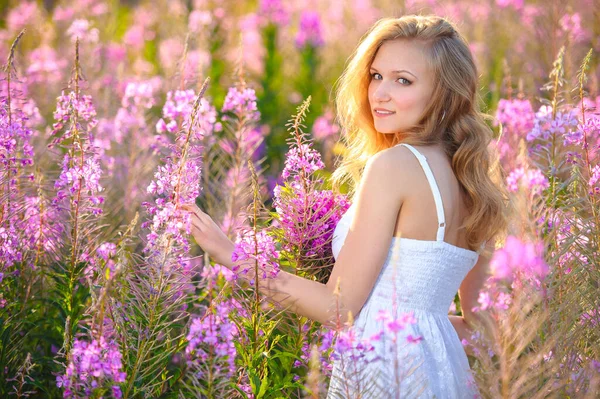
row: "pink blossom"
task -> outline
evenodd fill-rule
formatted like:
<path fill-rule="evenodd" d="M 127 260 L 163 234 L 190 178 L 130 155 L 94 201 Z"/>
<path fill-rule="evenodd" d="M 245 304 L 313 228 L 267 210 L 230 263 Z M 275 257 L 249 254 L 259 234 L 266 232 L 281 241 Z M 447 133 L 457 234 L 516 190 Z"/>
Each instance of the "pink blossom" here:
<path fill-rule="evenodd" d="M 556 116 L 553 120 L 552 113 L 552 107 L 543 104 L 535 115 L 534 124 L 534 128 L 527 134 L 526 141 L 533 141 L 540 138 L 548 140 L 553 136 L 556 136 L 565 138 L 565 145 L 571 144 L 573 140 L 572 136 L 577 128 L 579 122 L 577 116 L 577 109 L 568 109 L 556 112 Z"/>
<path fill-rule="evenodd" d="M 104 47 L 105 51 L 105 55 L 108 61 L 113 65 L 117 64 L 121 62 L 125 59 L 126 55 L 126 47 L 120 44 L 116 43 L 109 43 Z"/>
<path fill-rule="evenodd" d="M 260 0 L 258 14 L 269 22 L 282 27 L 288 24 L 290 19 L 288 11 L 281 0 Z"/>
<path fill-rule="evenodd" d="M 496 0 L 496 5 L 497 3 L 498 7 L 503 8 L 511 7 L 517 10 L 521 9 L 524 5 L 524 1 L 522 0 Z"/>
<path fill-rule="evenodd" d="M 541 194 L 543 190 L 549 187 L 549 182 L 540 169 L 534 168 L 525 170 L 525 168 L 521 167 L 512 171 L 507 178 L 507 187 L 510 192 L 517 192 L 522 186 L 533 195 L 537 195 Z"/>
<path fill-rule="evenodd" d="M 54 9 L 53 16 L 53 20 L 57 22 L 66 21 L 71 20 L 75 14 L 75 10 L 71 7 L 59 5 Z"/>
<path fill-rule="evenodd" d="M 146 130 L 147 126 L 146 112 L 156 104 L 156 93 L 162 84 L 160 78 L 156 77 L 152 79 L 144 81 L 134 81 L 128 82 L 125 88 L 125 92 L 121 100 L 121 107 L 117 110 L 117 114 L 114 121 L 114 133 L 112 138 L 118 143 L 122 143 L 124 139 L 137 141 L 139 145 L 146 145 L 149 141 L 154 141 L 150 132 Z"/>
<path fill-rule="evenodd" d="M 106 261 L 111 257 L 115 255 L 117 247 L 114 243 L 106 242 L 100 245 L 96 251 L 97 255 L 102 259 Z"/>
<path fill-rule="evenodd" d="M 318 12 L 310 11 L 303 11 L 300 17 L 300 26 L 294 42 L 298 48 L 302 48 L 308 45 L 315 47 L 322 47 L 325 43 L 322 35 L 321 26 L 321 19 Z"/>
<path fill-rule="evenodd" d="M 188 21 L 188 27 L 191 32 L 199 32 L 203 30 L 203 29 L 211 24 L 213 20 L 212 16 L 210 12 L 205 10 L 194 10 L 189 14 Z"/>
<path fill-rule="evenodd" d="M 19 194 L 19 181 L 26 178 L 29 166 L 33 165 L 33 148 L 31 141 L 34 131 L 28 126 L 27 117 L 19 108 L 11 108 L 9 114 L 8 99 L 3 97 L 0 103 L 0 180 L 4 186 L 2 190 L 2 204 L 0 214 L 0 272 L 5 267 L 23 261 L 25 251 L 34 245 L 34 236 L 23 237 L 24 223 L 21 214 L 21 204 L 22 198 Z"/>
<path fill-rule="evenodd" d="M 67 64 L 67 60 L 59 58 L 58 54 L 55 49 L 48 46 L 42 46 L 35 49 L 29 54 L 29 65 L 27 69 L 27 75 L 31 82 L 36 82 L 40 83 L 45 82 L 49 82 L 54 83 L 62 81 L 63 77 L 63 71 Z"/>
<path fill-rule="evenodd" d="M 183 41 L 177 37 L 172 37 L 163 40 L 160 42 L 158 52 L 161 67 L 167 70 L 171 70 L 176 68 L 179 64 L 179 60 L 183 60 L 184 45 Z"/>
<path fill-rule="evenodd" d="M 292 148 L 288 152 L 286 158 L 285 167 L 282 173 L 283 179 L 287 179 L 291 176 L 297 180 L 301 172 L 307 176 L 325 167 L 324 163 L 323 163 L 319 152 L 311 148 L 310 144 L 303 144 Z"/>
<path fill-rule="evenodd" d="M 586 39 L 588 35 L 587 31 L 582 28 L 581 20 L 581 16 L 577 12 L 572 14 L 564 14 L 559 22 L 560 28 L 563 32 L 567 34 L 572 41 L 576 42 L 580 42 Z"/>
<path fill-rule="evenodd" d="M 254 89 L 248 88 L 242 88 L 230 87 L 226 97 L 221 111 L 225 113 L 230 111 L 239 117 L 244 115 L 248 122 L 257 122 L 260 118 L 260 113 L 257 107 L 257 97 Z M 228 119 L 223 116 L 224 121 Z"/>
<path fill-rule="evenodd" d="M 333 121 L 333 114 L 331 110 L 327 110 L 325 114 L 321 116 L 316 119 L 313 125 L 312 132 L 316 140 L 325 140 L 329 138 L 335 139 L 340 131 L 340 126 Z"/>
<path fill-rule="evenodd" d="M 174 133 L 181 129 L 185 129 L 187 120 L 191 114 L 195 95 L 193 90 L 175 90 L 167 93 L 167 99 L 163 107 L 163 118 L 156 125 L 158 133 L 163 133 L 166 131 Z M 217 116 L 215 108 L 206 99 L 202 98 L 199 107 L 199 116 L 198 118 L 199 128 L 196 133 L 206 136 L 211 135 L 215 131 L 220 131 L 222 128 L 221 122 L 217 122 Z"/>
<path fill-rule="evenodd" d="M 99 39 L 99 32 L 97 28 L 92 28 L 90 22 L 85 19 L 78 19 L 73 21 L 71 25 L 67 30 L 66 34 L 70 37 L 73 44 L 78 37 L 81 42 L 97 43 Z"/>
<path fill-rule="evenodd" d="M 123 372 L 122 357 L 118 345 L 112 341 L 107 342 L 103 336 L 99 340 L 94 339 L 89 343 L 83 340 L 75 339 L 68 363 L 64 375 L 58 375 L 56 381 L 56 386 L 64 389 L 63 396 L 66 398 L 86 396 L 87 397 L 92 396 L 92 392 L 97 388 L 101 388 L 107 386 L 111 388 L 118 398 L 121 390 L 115 383 L 121 383 L 125 381 L 127 373 Z"/>
<path fill-rule="evenodd" d="M 516 135 L 520 137 L 525 137 L 534 126 L 534 119 L 535 115 L 531 104 L 529 100 L 522 100 L 516 99 L 510 100 L 504 99 L 500 99 L 496 113 L 496 117 L 495 124 L 502 123 L 504 130 L 503 135 Z"/>
<path fill-rule="evenodd" d="M 165 104 L 162 114 L 175 116 L 177 114 L 184 118 L 181 122 L 182 128 L 176 132 L 174 143 L 167 145 L 168 156 L 163 159 L 163 164 L 158 166 L 154 176 L 154 180 L 148 185 L 147 192 L 156 195 L 155 201 L 142 203 L 152 219 L 143 223 L 142 228 L 150 227 L 147 237 L 147 243 L 144 251 L 148 254 L 148 258 L 151 262 L 157 257 L 164 256 L 164 251 L 186 253 L 190 248 L 187 236 L 191 231 L 191 221 L 189 212 L 183 211 L 180 207 L 185 204 L 193 204 L 199 193 L 200 188 L 199 184 L 202 170 L 202 147 L 201 142 L 204 137 L 204 130 L 202 126 L 207 122 L 202 120 L 204 116 L 200 110 L 202 98 L 197 97 L 191 105 L 185 102 L 186 112 L 182 114 L 177 110 L 172 108 L 174 104 Z M 186 270 L 190 265 L 184 256 L 176 256 L 178 265 Z M 194 106 L 198 109 L 193 125 L 188 126 L 192 121 Z M 170 243 L 168 248 L 163 247 L 166 241 Z"/>
<path fill-rule="evenodd" d="M 28 25 L 35 23 L 36 19 L 40 18 L 40 11 L 36 1 L 24 1 L 17 2 L 18 5 L 10 10 L 6 18 L 6 25 L 11 32 L 18 32 Z"/>
<path fill-rule="evenodd" d="M 548 272 L 548 267 L 541 255 L 542 248 L 540 243 L 525 242 L 514 236 L 508 236 L 504 247 L 496 251 L 490 261 L 491 274 L 495 279 L 511 281 L 516 273 L 522 273 L 523 275 L 538 278 L 544 278 Z"/>
<path fill-rule="evenodd" d="M 476 309 L 485 310 L 492 306 L 491 305 L 491 301 L 489 293 L 485 291 L 480 291 L 478 299 L 478 303 L 481 305 Z"/>
<path fill-rule="evenodd" d="M 260 18 L 257 14 L 251 13 L 240 18 L 238 29 L 243 32 L 241 45 L 244 50 L 242 54 L 244 65 L 251 71 L 259 75 L 263 74 L 264 64 L 264 57 L 266 53 L 266 50 L 263 44 L 263 40 L 260 29 Z M 241 55 L 236 51 L 230 54 L 228 59 L 235 60 Z"/>
<path fill-rule="evenodd" d="M 253 260 L 258 263 L 259 277 L 263 279 L 276 277 L 279 272 L 279 252 L 275 246 L 275 240 L 263 230 L 259 231 L 255 234 L 251 230 L 248 229 L 238 232 L 235 242 L 235 247 L 230 259 L 233 263 L 246 260 Z M 236 264 L 232 270 L 238 274 L 247 274 L 254 271 L 254 262 L 248 263 L 246 262 L 243 266 Z M 250 280 L 251 285 L 254 281 L 255 275 Z"/>
<path fill-rule="evenodd" d="M 123 43 L 129 47 L 131 47 L 136 50 L 141 50 L 144 46 L 146 41 L 153 39 L 153 33 L 150 33 L 145 30 L 144 26 L 138 25 L 133 25 L 126 31 L 123 37 Z"/>
<path fill-rule="evenodd" d="M 203 317 L 199 317 L 192 319 L 186 339 L 188 344 L 185 350 L 188 365 L 192 367 L 199 367 L 206 363 L 210 357 L 212 371 L 227 378 L 233 376 L 236 370 L 235 360 L 237 353 L 235 346 L 235 341 L 239 334 L 238 328 L 232 319 L 231 314 L 237 310 L 232 300 L 224 300 L 215 303 L 208 309 Z"/>

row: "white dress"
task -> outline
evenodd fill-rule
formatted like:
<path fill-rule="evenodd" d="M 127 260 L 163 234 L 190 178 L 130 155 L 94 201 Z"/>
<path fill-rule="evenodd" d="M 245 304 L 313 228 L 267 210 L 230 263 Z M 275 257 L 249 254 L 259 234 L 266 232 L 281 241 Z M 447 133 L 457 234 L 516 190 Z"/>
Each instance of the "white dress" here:
<path fill-rule="evenodd" d="M 448 310 L 463 279 L 477 261 L 480 253 L 452 245 L 444 241 L 445 221 L 441 195 L 432 172 L 425 157 L 412 146 L 402 143 L 417 157 L 430 185 L 435 201 L 439 224 L 436 241 L 431 241 L 394 237 L 384 264 L 371 293 L 354 322 L 357 339 L 370 337 L 382 330 L 384 323 L 379 316 L 386 311 L 396 317 L 411 311 L 417 323 L 405 325 L 395 343 L 390 338 L 371 342 L 375 349 L 366 355 L 367 364 L 355 357 L 343 356 L 334 362 L 328 398 L 446 398 L 450 399 L 477 398 L 479 394 L 471 373 L 466 355 L 459 338 L 448 317 Z M 337 259 L 348 232 L 355 209 L 353 204 L 340 220 L 335 229 L 332 245 L 333 255 Z M 412 343 L 403 338 L 410 334 L 413 338 L 422 337 L 420 342 Z"/>

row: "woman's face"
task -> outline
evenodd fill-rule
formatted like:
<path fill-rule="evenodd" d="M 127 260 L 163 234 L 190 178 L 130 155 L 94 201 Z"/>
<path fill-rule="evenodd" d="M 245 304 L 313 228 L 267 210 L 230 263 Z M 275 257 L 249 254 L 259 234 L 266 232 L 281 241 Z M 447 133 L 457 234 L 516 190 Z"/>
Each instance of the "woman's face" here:
<path fill-rule="evenodd" d="M 416 125 L 430 100 L 433 89 L 433 73 L 428 66 L 422 43 L 410 40 L 397 39 L 384 42 L 377 52 L 370 69 L 371 78 L 368 91 L 368 97 L 375 128 L 379 133 L 390 134 L 402 132 Z M 376 111 L 381 109 L 382 113 Z"/>

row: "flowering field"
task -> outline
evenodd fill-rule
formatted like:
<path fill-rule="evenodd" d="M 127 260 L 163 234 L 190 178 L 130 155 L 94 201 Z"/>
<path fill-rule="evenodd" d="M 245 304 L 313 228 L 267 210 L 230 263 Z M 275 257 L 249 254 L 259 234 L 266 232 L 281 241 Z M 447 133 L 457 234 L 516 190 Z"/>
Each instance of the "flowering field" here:
<path fill-rule="evenodd" d="M 325 397 L 333 360 L 347 354 L 357 366 L 366 362 L 370 341 L 357 342 L 352 327 L 326 328 L 272 304 L 240 276 L 253 271 L 226 269 L 202 252 L 190 238 L 190 218 L 181 206 L 197 203 L 236 244 L 234 259 L 254 259 L 261 279 L 280 269 L 325 282 L 334 263 L 331 245 L 333 229 L 352 201 L 347 185 L 335 190 L 328 180 L 345 148 L 332 101 L 334 85 L 361 36 L 378 18 L 414 13 L 433 13 L 450 18 L 468 39 L 479 68 L 481 99 L 497 137 L 491 145 L 498 154 L 510 196 L 511 220 L 509 235 L 495 246 L 488 283 L 476 309 L 490 336 L 477 332 L 463 343 L 483 398 L 600 398 L 600 93 L 600 3 L 596 0 L 550 1 L 499 0 L 484 2 L 473 0 L 339 1 L 334 7 L 330 1 L 139 1 L 96 0 L 42 1 L 17 0 L 0 3 L 0 56 L 4 62 L 0 94 L 0 397 L 231 398 Z M 406 315 L 396 321 L 380 314 L 383 337 L 419 345 L 419 337 L 403 336 L 403 327 L 417 321 Z M 462 315 L 457 297 L 448 314 Z"/>

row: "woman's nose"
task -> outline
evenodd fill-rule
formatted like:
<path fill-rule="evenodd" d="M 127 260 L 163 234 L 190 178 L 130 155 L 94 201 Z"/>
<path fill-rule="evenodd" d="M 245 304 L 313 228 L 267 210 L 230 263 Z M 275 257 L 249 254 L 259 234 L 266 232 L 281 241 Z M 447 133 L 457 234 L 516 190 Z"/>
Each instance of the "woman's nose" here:
<path fill-rule="evenodd" d="M 390 96 L 389 95 L 389 91 L 387 85 L 384 83 L 380 83 L 377 87 L 373 94 L 373 96 L 374 100 L 383 101 L 389 100 Z"/>

